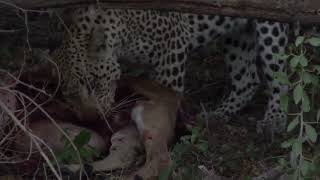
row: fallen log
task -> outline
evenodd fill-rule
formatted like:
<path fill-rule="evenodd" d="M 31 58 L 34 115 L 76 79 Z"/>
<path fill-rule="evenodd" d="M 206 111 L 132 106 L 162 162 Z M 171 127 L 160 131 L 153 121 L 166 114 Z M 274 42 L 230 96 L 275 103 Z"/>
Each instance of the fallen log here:
<path fill-rule="evenodd" d="M 252 18 L 260 18 L 274 20 L 281 22 L 291 22 L 300 21 L 305 24 L 320 24 L 320 1 L 316 0 L 261 0 L 57 0 L 53 1 L 49 0 L 5 0 L 1 2 L 11 3 L 16 6 L 26 9 L 49 8 L 54 8 L 82 6 L 86 6 L 89 4 L 98 4 L 103 7 L 114 8 L 124 8 L 147 9 L 155 9 L 179 11 L 184 12 L 208 14 L 212 14 L 232 16 L 238 16 Z"/>

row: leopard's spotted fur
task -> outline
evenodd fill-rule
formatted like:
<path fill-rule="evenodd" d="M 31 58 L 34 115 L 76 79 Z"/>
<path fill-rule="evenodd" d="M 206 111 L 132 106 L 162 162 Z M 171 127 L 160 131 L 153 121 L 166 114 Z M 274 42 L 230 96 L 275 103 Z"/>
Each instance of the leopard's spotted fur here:
<path fill-rule="evenodd" d="M 285 63 L 273 55 L 284 52 L 288 41 L 287 34 L 288 25 L 275 22 L 254 20 L 210 15 L 192 14 L 151 10 L 107 9 L 102 9 L 94 5 L 86 8 L 75 9 L 72 14 L 72 22 L 63 45 L 57 52 L 55 58 L 59 65 L 63 81 L 62 85 L 64 94 L 69 97 L 76 96 L 85 102 L 93 97 L 97 97 L 97 103 L 101 105 L 104 111 L 108 111 L 113 102 L 115 87 L 115 81 L 119 79 L 121 74 L 118 61 L 119 58 L 124 58 L 128 61 L 151 65 L 154 69 L 151 78 L 181 93 L 184 89 L 185 64 L 189 54 L 199 48 L 204 48 L 209 43 L 220 37 L 224 43 L 223 51 L 231 80 L 232 86 L 231 93 L 216 110 L 212 111 L 210 115 L 224 119 L 229 119 L 229 116 L 240 110 L 247 102 L 251 100 L 260 82 L 257 72 L 257 67 L 261 67 L 263 73 L 262 78 L 266 80 L 270 95 L 264 119 L 259 124 L 274 132 L 279 132 L 284 129 L 286 122 L 286 115 L 280 108 L 280 95 L 287 92 L 287 87 L 279 84 L 273 77 L 274 72 L 285 72 Z M 96 43 L 96 48 L 92 54 L 91 42 Z"/>

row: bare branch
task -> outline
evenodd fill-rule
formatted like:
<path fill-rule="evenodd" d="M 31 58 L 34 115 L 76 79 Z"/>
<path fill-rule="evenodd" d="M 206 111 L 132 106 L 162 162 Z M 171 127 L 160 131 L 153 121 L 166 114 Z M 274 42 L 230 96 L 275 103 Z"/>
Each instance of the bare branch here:
<path fill-rule="evenodd" d="M 203 0 L 141 0 L 99 0 L 99 5 L 103 7 L 114 8 L 126 8 L 149 9 L 153 9 L 172 10 L 186 12 L 208 14 L 212 14 L 232 16 L 238 16 L 260 18 L 289 22 L 300 21 L 303 23 L 320 23 L 320 18 L 319 14 L 320 10 L 320 2 L 317 0 L 266 0 Z M 53 1 L 47 0 L 6 0 L 7 4 L 9 2 L 21 9 L 53 8 L 64 7 L 86 6 L 89 4 L 97 4 L 97 0 L 57 0 Z"/>

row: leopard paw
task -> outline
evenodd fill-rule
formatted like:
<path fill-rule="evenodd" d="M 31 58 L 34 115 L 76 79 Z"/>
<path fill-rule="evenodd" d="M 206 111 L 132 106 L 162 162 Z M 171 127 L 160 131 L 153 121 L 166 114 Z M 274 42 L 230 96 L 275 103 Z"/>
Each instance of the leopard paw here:
<path fill-rule="evenodd" d="M 287 121 L 286 122 L 286 117 L 279 115 L 273 115 L 273 116 L 257 122 L 256 130 L 258 134 L 263 134 L 266 139 L 273 141 L 276 134 L 280 134 L 284 132 L 285 132 Z"/>

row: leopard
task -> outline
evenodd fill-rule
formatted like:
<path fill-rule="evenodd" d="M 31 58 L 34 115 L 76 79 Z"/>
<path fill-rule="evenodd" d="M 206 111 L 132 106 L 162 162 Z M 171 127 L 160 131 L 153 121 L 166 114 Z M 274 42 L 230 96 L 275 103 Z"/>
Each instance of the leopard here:
<path fill-rule="evenodd" d="M 92 107 L 96 107 L 103 113 L 109 112 L 114 102 L 115 90 L 122 73 L 120 63 L 123 59 L 131 63 L 144 64 L 151 68 L 150 79 L 155 81 L 180 93 L 184 93 L 184 77 L 186 73 L 186 63 L 191 54 L 198 50 L 207 48 L 208 44 L 218 40 L 222 42 L 224 59 L 231 82 L 231 91 L 215 109 L 211 109 L 199 114 L 206 118 L 209 122 L 217 120 L 227 122 L 252 100 L 258 88 L 264 81 L 267 85 L 268 101 L 263 119 L 257 121 L 257 133 L 265 133 L 271 136 L 284 131 L 287 120 L 287 116 L 280 106 L 280 97 L 288 92 L 288 87 L 279 83 L 274 77 L 274 73 L 286 72 L 286 63 L 277 55 L 285 52 L 288 41 L 289 24 L 266 20 L 237 17 L 169 11 L 150 9 L 113 9 L 92 5 L 85 7 L 75 8 L 69 11 L 67 28 L 62 45 L 54 53 L 53 58 L 60 68 L 61 78 L 61 88 L 64 96 L 73 99 L 80 99 L 77 103 L 87 103 Z"/>

